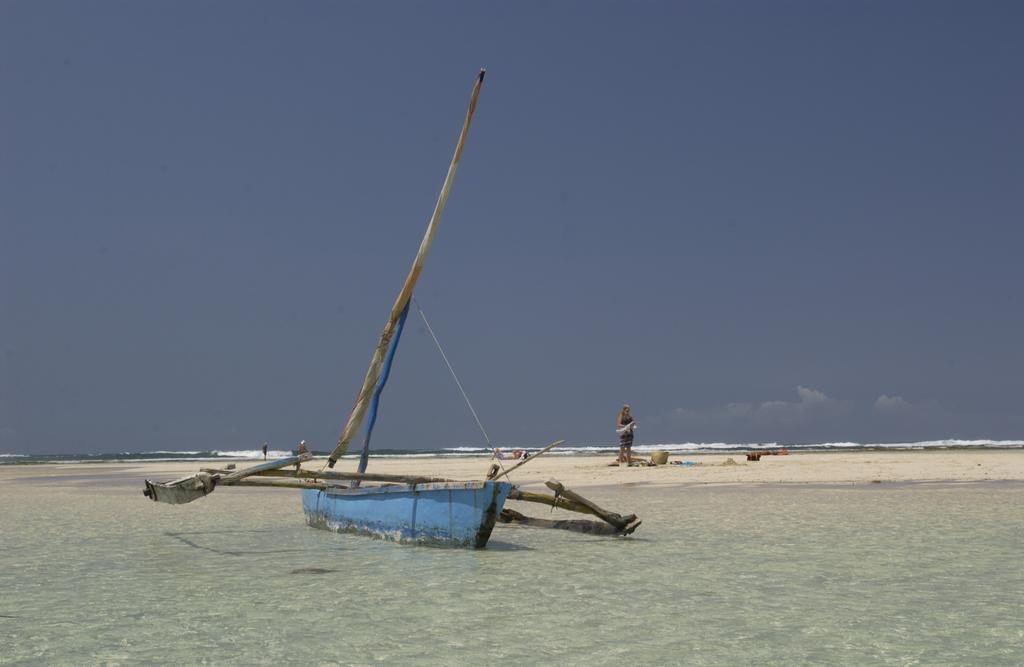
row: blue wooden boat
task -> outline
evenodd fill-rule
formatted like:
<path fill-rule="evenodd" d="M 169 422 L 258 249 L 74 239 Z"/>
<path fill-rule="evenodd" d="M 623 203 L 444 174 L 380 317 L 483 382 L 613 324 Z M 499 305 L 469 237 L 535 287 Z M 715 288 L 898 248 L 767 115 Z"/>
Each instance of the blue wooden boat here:
<path fill-rule="evenodd" d="M 361 480 L 355 480 L 351 488 L 330 488 L 303 492 L 303 504 L 308 524 L 341 532 L 359 533 L 406 543 L 484 547 L 512 486 L 504 482 L 445 482 L 401 486 L 361 487 Z M 481 70 L 472 91 L 469 106 L 443 186 L 412 266 L 400 291 L 373 355 L 362 386 L 335 448 L 328 458 L 327 467 L 333 468 L 339 458 L 344 455 L 353 436 L 362 428 L 363 444 L 357 471 L 365 474 L 370 448 L 370 439 L 376 419 L 381 394 L 387 381 L 408 313 L 414 287 L 420 275 L 453 182 L 485 73 Z"/>
<path fill-rule="evenodd" d="M 476 481 L 432 483 L 411 486 L 395 485 L 350 489 L 303 490 L 302 499 L 307 522 L 311 526 L 343 533 L 361 534 L 406 544 L 481 548 L 486 545 L 512 485 L 506 482 Z"/>
<path fill-rule="evenodd" d="M 471 481 L 366 473 L 370 444 L 380 398 L 387 381 L 412 300 L 412 294 L 442 214 L 456 172 L 484 76 L 482 69 L 472 90 L 469 107 L 442 189 L 412 266 L 392 308 L 356 400 L 333 451 L 319 470 L 303 470 L 300 465 L 312 458 L 300 448 L 299 455 L 239 470 L 203 469 L 198 475 L 162 483 L 146 480 L 145 495 L 156 501 L 173 504 L 190 503 L 225 485 L 301 488 L 303 508 L 308 525 L 339 532 L 361 534 L 401 543 L 484 548 L 497 521 L 559 528 L 581 532 L 621 535 L 631 534 L 641 522 L 633 515 L 623 517 L 605 510 L 551 480 L 547 484 L 555 493 L 554 497 L 525 491 L 500 478 L 526 461 L 499 472 L 495 465 L 485 480 Z M 510 496 L 516 499 L 595 515 L 605 522 L 536 520 L 502 508 Z M 362 447 L 356 473 L 330 470 L 347 451 L 350 441 L 362 432 Z M 541 449 L 540 454 L 562 441 Z"/>

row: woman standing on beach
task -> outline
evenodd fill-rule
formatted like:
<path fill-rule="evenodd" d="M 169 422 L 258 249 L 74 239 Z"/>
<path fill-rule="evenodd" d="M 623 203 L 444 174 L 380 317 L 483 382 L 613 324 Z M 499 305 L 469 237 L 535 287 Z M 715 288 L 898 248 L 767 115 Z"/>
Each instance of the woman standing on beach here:
<path fill-rule="evenodd" d="M 630 464 L 631 450 L 633 443 L 633 433 L 636 426 L 635 422 L 630 413 L 630 405 L 624 405 L 618 416 L 616 426 L 616 431 L 620 439 L 619 454 L 618 461 L 620 465 L 624 463 L 628 466 Z"/>

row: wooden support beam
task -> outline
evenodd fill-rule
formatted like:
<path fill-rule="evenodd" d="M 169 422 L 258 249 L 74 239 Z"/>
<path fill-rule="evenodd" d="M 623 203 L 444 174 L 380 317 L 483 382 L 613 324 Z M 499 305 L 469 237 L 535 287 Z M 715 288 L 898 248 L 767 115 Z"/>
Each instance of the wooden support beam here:
<path fill-rule="evenodd" d="M 331 480 L 353 480 L 387 482 L 415 485 L 429 483 L 441 483 L 455 481 L 447 478 L 371 473 L 346 472 L 327 470 L 318 471 L 304 470 L 282 470 L 275 469 L 256 473 L 256 477 L 280 477 L 285 478 Z M 225 474 L 225 470 L 203 468 L 203 472 L 218 474 Z"/>
<path fill-rule="evenodd" d="M 297 465 L 312 458 L 311 454 L 305 453 L 297 456 L 279 459 L 240 470 L 227 470 L 203 471 L 195 475 L 164 483 L 145 480 L 145 495 L 156 501 L 174 504 L 181 504 L 191 502 L 210 493 L 219 485 L 234 485 L 263 472 L 290 465 Z"/>
<path fill-rule="evenodd" d="M 298 464 L 313 458 L 311 454 L 306 453 L 296 456 L 288 457 L 271 461 L 244 469 L 232 471 L 221 475 L 217 483 L 223 485 L 228 485 L 236 483 L 240 480 L 255 475 L 280 468 Z"/>
<path fill-rule="evenodd" d="M 602 535 L 627 535 L 632 533 L 640 523 L 632 524 L 624 530 L 615 527 L 607 523 L 582 519 L 548 519 L 529 517 L 508 508 L 504 508 L 497 518 L 499 522 L 533 527 L 550 528 L 566 530 L 587 534 Z"/>
<path fill-rule="evenodd" d="M 525 491 L 516 487 L 508 494 L 508 499 L 543 504 L 574 512 L 589 514 L 597 516 L 614 528 L 616 533 L 627 535 L 634 531 L 642 522 L 633 514 L 623 517 L 617 514 L 603 510 L 595 504 L 575 493 L 570 491 L 571 497 L 565 494 L 567 490 L 563 487 L 563 494 L 559 496 L 550 496 L 543 494 Z"/>
<path fill-rule="evenodd" d="M 297 476 L 301 478 L 320 479 L 354 480 L 367 481 L 388 482 L 415 485 L 419 484 L 452 482 L 451 479 L 437 477 L 372 473 L 342 472 L 326 471 L 299 471 Z M 290 471 L 270 471 L 261 475 L 276 476 L 283 476 L 288 475 Z"/>
<path fill-rule="evenodd" d="M 315 489 L 324 490 L 330 488 L 346 488 L 338 484 L 330 484 L 322 482 L 282 478 L 265 478 L 253 476 L 236 481 L 233 485 L 238 486 L 271 487 L 277 488 L 308 489 Z"/>
<path fill-rule="evenodd" d="M 550 479 L 544 484 L 558 495 L 587 507 L 591 513 L 601 518 L 607 522 L 623 530 L 632 521 L 636 519 L 635 514 L 625 518 L 616 513 L 610 512 L 598 506 L 584 497 L 564 487 L 564 485 L 555 479 Z"/>
<path fill-rule="evenodd" d="M 594 512 L 585 506 L 571 501 L 564 498 L 559 498 L 538 493 L 522 490 L 517 487 L 508 494 L 508 499 L 543 504 L 574 512 L 590 514 L 594 515 Z"/>

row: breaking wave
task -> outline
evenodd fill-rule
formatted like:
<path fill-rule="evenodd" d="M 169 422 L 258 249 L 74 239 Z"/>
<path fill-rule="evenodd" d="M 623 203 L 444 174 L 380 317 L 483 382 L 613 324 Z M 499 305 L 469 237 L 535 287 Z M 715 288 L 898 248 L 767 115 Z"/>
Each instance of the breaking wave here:
<path fill-rule="evenodd" d="M 861 450 L 988 449 L 1024 449 L 1024 440 L 979 440 L 945 439 L 914 442 L 880 443 L 837 442 L 803 443 L 768 442 L 757 443 L 693 442 L 677 443 L 635 444 L 632 451 L 645 453 L 658 450 L 679 454 L 728 453 L 785 447 L 791 451 L 819 452 Z M 0 454 L 0 465 L 14 465 L 52 463 L 67 463 L 172 461 L 260 460 L 264 457 L 261 449 L 236 450 L 124 452 L 97 454 Z M 373 451 L 373 457 L 380 458 L 491 457 L 492 449 L 487 447 L 463 445 L 449 448 L 425 450 L 379 449 Z M 566 444 L 549 451 L 547 455 L 567 456 L 602 455 L 618 451 L 618 444 Z M 500 445 L 505 453 L 519 448 L 529 452 L 537 452 L 541 447 L 530 445 Z M 289 457 L 294 452 L 281 450 L 268 450 L 267 459 Z M 351 453 L 342 458 L 350 459 L 358 457 L 358 453 Z M 313 451 L 315 455 L 325 456 L 329 452 Z"/>

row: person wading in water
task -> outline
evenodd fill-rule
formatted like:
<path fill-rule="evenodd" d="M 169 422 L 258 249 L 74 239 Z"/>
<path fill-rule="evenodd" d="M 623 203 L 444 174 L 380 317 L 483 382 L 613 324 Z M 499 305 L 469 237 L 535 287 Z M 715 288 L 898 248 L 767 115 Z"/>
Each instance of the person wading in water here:
<path fill-rule="evenodd" d="M 629 405 L 624 405 L 618 416 L 616 426 L 616 431 L 620 438 L 619 453 L 618 461 L 620 465 L 629 465 L 631 458 L 631 452 L 636 424 L 631 414 Z"/>

